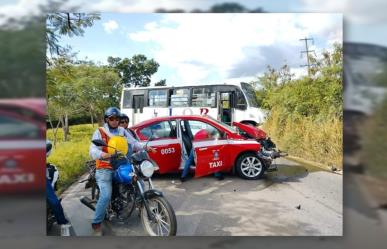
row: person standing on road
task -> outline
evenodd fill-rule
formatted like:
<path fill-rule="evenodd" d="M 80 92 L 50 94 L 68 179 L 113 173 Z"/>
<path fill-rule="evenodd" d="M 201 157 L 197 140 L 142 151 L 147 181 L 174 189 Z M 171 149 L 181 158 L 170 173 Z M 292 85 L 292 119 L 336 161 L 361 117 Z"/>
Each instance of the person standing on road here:
<path fill-rule="evenodd" d="M 46 162 L 46 197 L 48 202 L 54 214 L 57 223 L 61 228 L 61 236 L 70 236 L 70 228 L 71 226 L 69 222 L 66 218 L 60 201 L 56 195 L 55 192 L 59 175 L 59 173 L 55 165 Z M 46 157 L 47 159 L 53 150 L 51 141 L 46 139 Z"/>
<path fill-rule="evenodd" d="M 98 186 L 100 190 L 100 195 L 96 205 L 96 209 L 92 223 L 93 235 L 96 236 L 102 236 L 101 224 L 104 219 L 112 194 L 112 190 L 113 168 L 109 160 L 111 156 L 108 152 L 107 147 L 100 147 L 91 143 L 89 153 L 92 159 L 96 160 L 96 173 L 95 175 Z M 156 151 L 151 147 L 144 148 L 137 140 L 136 141 L 130 133 L 123 128 L 119 126 L 121 115 L 121 113 L 119 109 L 115 107 L 109 107 L 104 114 L 104 126 L 97 128 L 92 137 L 92 140 L 101 139 L 107 144 L 108 144 L 110 138 L 114 136 L 125 136 L 132 151 L 136 151 L 144 149 L 147 149 L 153 152 Z"/>

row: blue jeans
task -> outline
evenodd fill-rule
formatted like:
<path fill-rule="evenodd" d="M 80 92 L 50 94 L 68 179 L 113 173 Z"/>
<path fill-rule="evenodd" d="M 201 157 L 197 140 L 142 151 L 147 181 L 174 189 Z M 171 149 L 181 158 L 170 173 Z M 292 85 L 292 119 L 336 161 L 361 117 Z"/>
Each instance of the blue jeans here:
<path fill-rule="evenodd" d="M 97 169 L 95 175 L 98 186 L 100 191 L 98 200 L 96 206 L 95 214 L 94 215 L 93 224 L 99 224 L 103 221 L 108 207 L 110 202 L 112 192 L 112 188 L 113 170 L 107 169 Z"/>
<path fill-rule="evenodd" d="M 68 222 L 68 221 L 65 217 L 63 209 L 61 204 L 55 193 L 50 181 L 46 179 L 46 197 L 49 204 L 51 208 L 52 209 L 58 224 L 60 225 L 69 223 Z"/>
<path fill-rule="evenodd" d="M 184 178 L 188 175 L 190 167 L 194 162 L 194 149 L 191 149 L 188 159 L 186 160 L 182 174 L 182 176 L 180 177 Z"/>

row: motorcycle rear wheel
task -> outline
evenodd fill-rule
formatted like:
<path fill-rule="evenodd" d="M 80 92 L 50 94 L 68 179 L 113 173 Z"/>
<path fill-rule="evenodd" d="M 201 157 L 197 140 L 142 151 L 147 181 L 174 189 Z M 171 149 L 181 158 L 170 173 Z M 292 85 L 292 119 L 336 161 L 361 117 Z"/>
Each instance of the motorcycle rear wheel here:
<path fill-rule="evenodd" d="M 151 236 L 175 236 L 177 231 L 177 226 L 176 217 L 174 211 L 172 207 L 164 197 L 156 196 L 147 200 L 149 207 L 151 211 L 155 217 L 155 221 L 150 220 L 147 213 L 145 206 L 143 205 L 141 209 L 141 218 L 143 226 L 146 232 Z"/>

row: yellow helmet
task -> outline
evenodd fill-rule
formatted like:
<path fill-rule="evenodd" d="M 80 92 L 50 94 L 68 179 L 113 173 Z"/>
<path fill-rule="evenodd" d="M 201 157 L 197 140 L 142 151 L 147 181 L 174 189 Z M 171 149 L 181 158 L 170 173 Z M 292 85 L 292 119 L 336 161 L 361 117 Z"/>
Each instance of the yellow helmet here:
<path fill-rule="evenodd" d="M 122 136 L 114 136 L 110 138 L 108 144 L 108 152 L 110 154 L 114 154 L 115 152 L 114 147 L 116 149 L 125 155 L 128 153 L 128 143 L 126 138 Z M 111 148 L 112 146 L 113 148 Z"/>

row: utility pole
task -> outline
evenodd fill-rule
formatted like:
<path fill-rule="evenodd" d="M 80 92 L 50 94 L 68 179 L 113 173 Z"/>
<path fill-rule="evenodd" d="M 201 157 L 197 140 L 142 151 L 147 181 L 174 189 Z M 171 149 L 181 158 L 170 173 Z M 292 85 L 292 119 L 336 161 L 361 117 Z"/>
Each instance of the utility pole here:
<path fill-rule="evenodd" d="M 307 60 L 307 64 L 305 65 L 301 65 L 301 67 L 303 67 L 307 66 L 308 68 L 308 74 L 310 77 L 310 66 L 311 66 L 310 62 L 309 53 L 315 53 L 315 50 L 309 50 L 308 41 L 312 41 L 312 44 L 314 44 L 314 42 L 313 38 L 308 38 L 304 37 L 306 38 L 300 39 L 300 41 L 305 41 L 305 49 L 306 49 L 305 51 L 301 51 L 301 58 L 305 52 L 306 54 Z"/>

